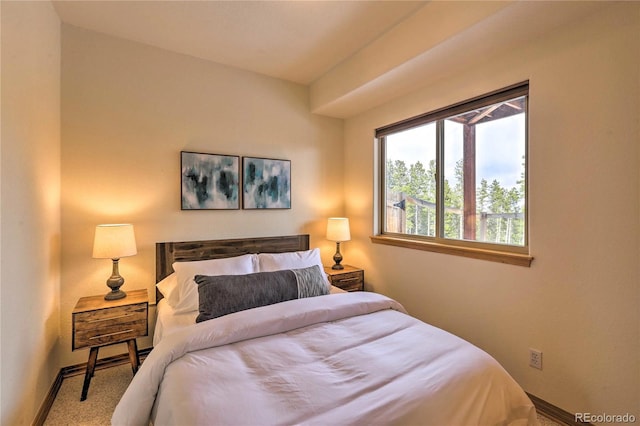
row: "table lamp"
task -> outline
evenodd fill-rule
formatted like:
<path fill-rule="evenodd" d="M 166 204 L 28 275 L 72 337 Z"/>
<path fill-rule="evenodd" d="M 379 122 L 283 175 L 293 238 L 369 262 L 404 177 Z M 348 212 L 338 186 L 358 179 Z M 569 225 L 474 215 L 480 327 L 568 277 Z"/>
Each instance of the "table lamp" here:
<path fill-rule="evenodd" d="M 129 224 L 105 224 L 96 226 L 92 258 L 108 258 L 112 259 L 113 265 L 112 275 L 106 282 L 111 291 L 104 296 L 104 300 L 116 300 L 126 297 L 126 293 L 119 288 L 124 284 L 124 278 L 119 275 L 119 258 L 136 255 L 137 251 L 133 225 Z"/>
<path fill-rule="evenodd" d="M 349 241 L 350 239 L 349 218 L 343 218 L 335 217 L 328 219 L 327 228 L 327 233 L 326 237 L 328 240 L 336 242 L 336 252 L 333 258 L 335 263 L 331 269 L 338 270 L 344 269 L 344 266 L 339 263 L 343 260 L 343 258 L 340 252 L 340 242 Z"/>

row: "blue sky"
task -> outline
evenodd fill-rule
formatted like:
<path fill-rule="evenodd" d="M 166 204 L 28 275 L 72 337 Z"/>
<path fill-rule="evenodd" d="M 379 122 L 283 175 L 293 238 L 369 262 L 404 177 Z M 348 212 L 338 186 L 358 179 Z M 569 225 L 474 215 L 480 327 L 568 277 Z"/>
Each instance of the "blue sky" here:
<path fill-rule="evenodd" d="M 519 114 L 513 116 L 476 125 L 476 139 L 477 185 L 484 178 L 490 183 L 496 178 L 506 189 L 516 186 L 523 170 L 522 164 L 525 151 L 525 114 Z M 403 160 L 408 166 L 420 160 L 426 168 L 429 161 L 435 159 L 435 123 L 423 126 L 387 137 L 387 160 Z M 462 125 L 452 123 L 445 125 L 445 176 L 450 182 L 454 182 L 454 168 L 456 161 L 462 158 Z"/>

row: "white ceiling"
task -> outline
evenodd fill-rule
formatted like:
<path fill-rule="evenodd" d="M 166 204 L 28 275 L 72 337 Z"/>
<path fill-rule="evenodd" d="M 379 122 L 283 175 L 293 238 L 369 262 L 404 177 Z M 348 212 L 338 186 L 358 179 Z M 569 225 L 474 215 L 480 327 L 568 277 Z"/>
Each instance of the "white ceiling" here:
<path fill-rule="evenodd" d="M 318 1 L 292 0 L 232 1 L 206 0 L 137 0 L 133 1 L 53 0 L 54 7 L 64 23 L 238 68 L 306 85 L 309 89 L 310 110 L 315 113 L 336 117 L 347 118 L 433 83 L 448 75 L 478 62 L 519 48 L 551 31 L 560 30 L 571 22 L 615 3 L 603 1 L 529 1 L 525 0 L 473 1 L 332 0 Z"/>
<path fill-rule="evenodd" d="M 307 85 L 356 52 L 425 4 L 421 1 L 180 1 L 54 1 L 54 6 L 62 21 L 72 25 L 247 70 Z"/>

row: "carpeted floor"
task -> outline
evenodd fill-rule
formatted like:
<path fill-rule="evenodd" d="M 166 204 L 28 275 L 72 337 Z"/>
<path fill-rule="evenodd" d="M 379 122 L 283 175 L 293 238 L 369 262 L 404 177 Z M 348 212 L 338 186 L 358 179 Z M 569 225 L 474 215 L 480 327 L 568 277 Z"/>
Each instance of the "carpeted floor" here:
<path fill-rule="evenodd" d="M 51 409 L 45 421 L 44 425 L 56 426 L 61 425 L 84 425 L 88 426 L 109 425 L 112 413 L 120 398 L 132 379 L 132 371 L 129 363 L 119 366 L 96 371 L 90 385 L 86 400 L 81 402 L 80 397 L 84 379 L 84 374 L 64 379 Z"/>
<path fill-rule="evenodd" d="M 45 421 L 44 426 L 76 425 L 93 426 L 110 425 L 111 414 L 132 378 L 132 372 L 129 364 L 119 366 L 96 371 L 92 381 L 85 401 L 79 401 L 84 378 L 84 374 L 68 378 L 64 380 L 53 405 Z M 561 426 L 561 425 L 541 415 L 538 415 L 541 426 Z"/>

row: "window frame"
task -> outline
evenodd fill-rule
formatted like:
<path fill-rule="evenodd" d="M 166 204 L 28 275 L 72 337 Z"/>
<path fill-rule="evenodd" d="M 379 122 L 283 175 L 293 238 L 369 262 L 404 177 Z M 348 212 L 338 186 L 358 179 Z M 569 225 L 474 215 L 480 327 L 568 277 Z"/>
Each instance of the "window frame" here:
<path fill-rule="evenodd" d="M 505 88 L 388 125 L 375 129 L 375 139 L 378 146 L 377 153 L 378 162 L 377 169 L 377 217 L 375 235 L 370 237 L 373 243 L 390 245 L 449 254 L 524 266 L 530 266 L 533 259 L 529 251 L 529 216 L 528 183 L 529 157 L 528 152 L 529 82 L 525 81 Z M 526 95 L 524 104 L 526 113 L 525 124 L 525 161 L 524 174 L 525 178 L 524 211 L 524 246 L 519 246 L 470 240 L 444 238 L 444 211 L 442 207 L 444 202 L 444 174 L 443 170 L 444 158 L 444 120 L 484 107 Z M 384 229 L 387 219 L 386 204 L 386 136 L 428 124 L 435 123 L 438 134 L 436 148 L 436 236 L 429 236 L 389 232 Z"/>

